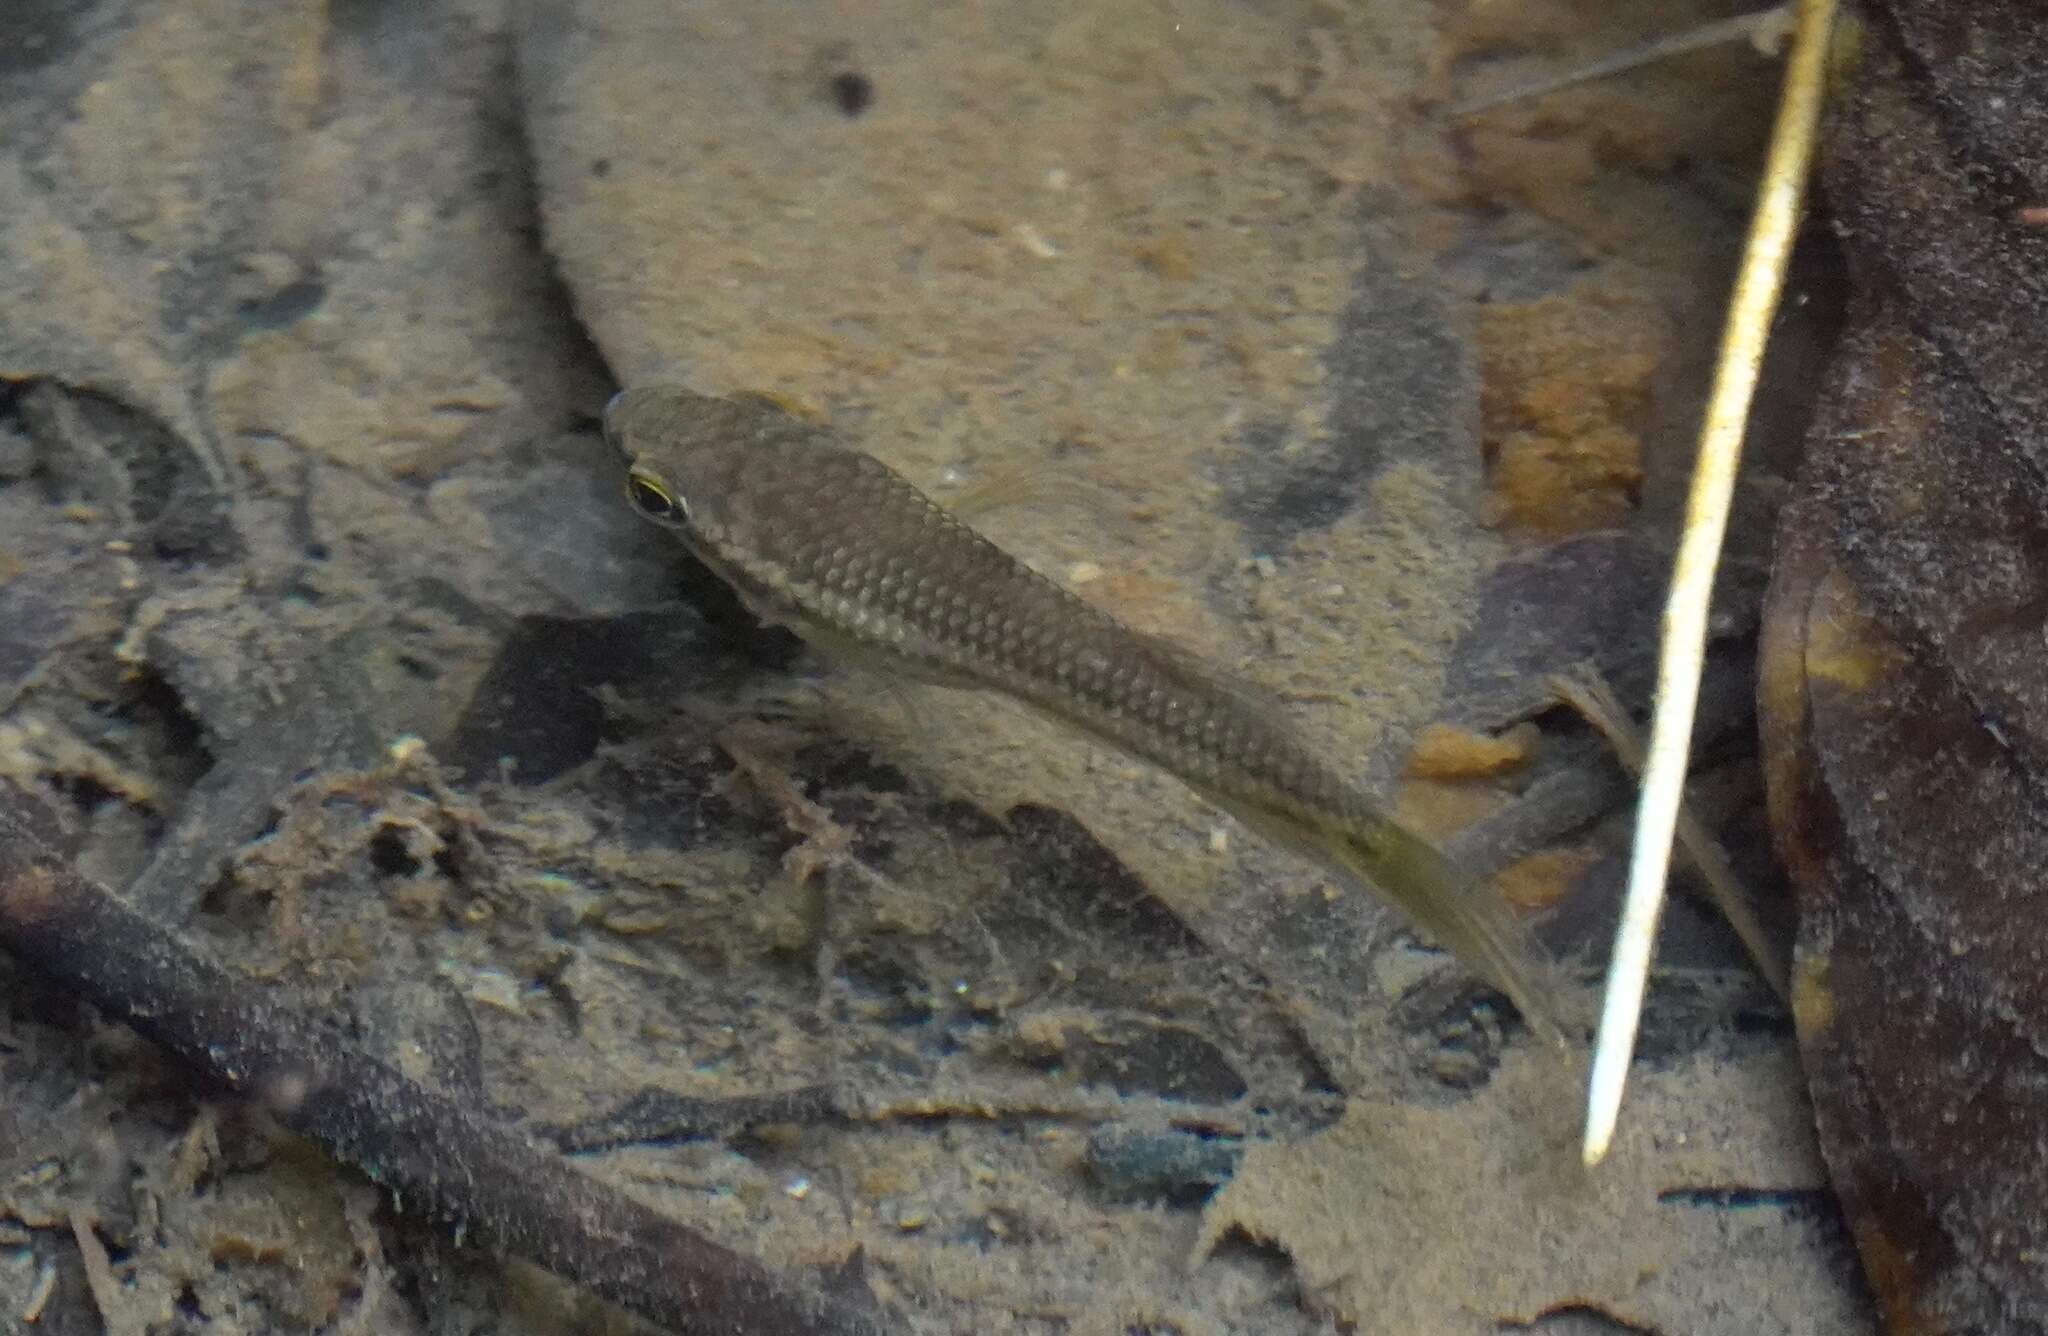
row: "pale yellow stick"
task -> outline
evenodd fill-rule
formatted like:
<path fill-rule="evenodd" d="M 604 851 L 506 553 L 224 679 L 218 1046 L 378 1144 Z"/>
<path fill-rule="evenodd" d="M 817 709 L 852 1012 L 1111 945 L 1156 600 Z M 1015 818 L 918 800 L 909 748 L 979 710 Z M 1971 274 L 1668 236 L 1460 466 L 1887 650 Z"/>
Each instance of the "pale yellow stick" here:
<path fill-rule="evenodd" d="M 1591 1074 L 1583 1156 L 1588 1165 L 1598 1164 L 1609 1148 L 1635 1041 L 1687 761 L 1706 635 L 1707 611 L 1714 571 L 1725 532 L 1744 429 L 1772 317 L 1792 249 L 1816 137 L 1834 0 L 1803 0 L 1758 202 L 1722 342 L 1664 620 L 1657 698 L 1624 909 L 1613 952 Z"/>

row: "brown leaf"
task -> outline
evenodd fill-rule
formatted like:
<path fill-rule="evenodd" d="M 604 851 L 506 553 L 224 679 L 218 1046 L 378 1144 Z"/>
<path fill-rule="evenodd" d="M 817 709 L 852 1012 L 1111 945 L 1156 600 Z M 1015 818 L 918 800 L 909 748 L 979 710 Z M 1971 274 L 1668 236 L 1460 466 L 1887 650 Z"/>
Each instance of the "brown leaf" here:
<path fill-rule="evenodd" d="M 1856 87 L 1843 96 L 1829 135 L 1823 179 L 1859 289 L 1796 500 L 1785 512 L 1766 619 L 1760 704 L 1774 824 L 1802 898 L 1796 1012 L 1824 1149 L 1889 1331 L 2035 1333 L 2048 1329 L 2048 886 L 2048 654 L 2048 237 L 2024 225 L 2023 206 L 2048 194 L 2048 45 L 2026 7 L 1986 2 L 1943 6 L 1897 4 L 1867 15 Z"/>

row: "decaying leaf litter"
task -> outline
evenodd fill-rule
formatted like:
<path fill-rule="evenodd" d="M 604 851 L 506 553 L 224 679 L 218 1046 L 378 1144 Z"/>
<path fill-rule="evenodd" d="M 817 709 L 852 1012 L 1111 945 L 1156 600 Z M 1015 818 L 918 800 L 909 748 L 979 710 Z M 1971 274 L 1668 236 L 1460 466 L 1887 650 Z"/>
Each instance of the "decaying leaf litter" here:
<path fill-rule="evenodd" d="M 1798 487 L 1786 510 L 1766 616 L 1761 701 L 1773 813 L 1801 901 L 1795 1006 L 1822 1142 L 1888 1331 L 2048 1331 L 2048 1147 L 2042 1139 L 2048 1000 L 2041 946 L 2041 869 L 2048 812 L 2041 771 L 2048 684 L 2041 670 L 2044 609 L 2043 483 L 2048 456 L 2042 365 L 2048 241 L 2029 212 L 2048 194 L 2048 54 L 2037 25 L 2008 6 L 1874 6 L 1854 83 L 1841 98 L 1821 165 L 1858 287 Z"/>
<path fill-rule="evenodd" d="M 1785 1330 L 1851 1329 L 1857 1311 L 1777 1040 L 1729 1039 L 1712 970 L 1658 1056 L 1675 1091 L 1703 1072 L 1744 1092 L 1708 1109 L 1662 1097 L 1612 1204 L 1541 1196 L 1533 1245 L 1524 1231 L 1545 1108 L 1568 1158 L 1573 1089 L 1432 958 L 1143 772 L 1013 722 L 919 697 L 907 715 L 850 677 L 763 693 L 814 669 L 695 580 L 679 609 L 666 559 L 620 508 L 588 421 L 616 374 L 771 388 L 830 412 L 942 495 L 1022 456 L 1089 476 L 1105 512 L 1014 507 L 986 521 L 1006 544 L 1120 612 L 1291 693 L 1314 736 L 1390 778 L 1417 724 L 1511 715 L 1503 701 L 1446 698 L 1502 559 L 1543 560 L 1511 518 L 1560 475 L 1622 519 L 1657 482 L 1662 417 L 1681 418 L 1688 309 L 1713 305 L 1755 113 L 1702 118 L 1682 70 L 1508 114 L 1446 143 L 1410 101 L 1452 87 L 1454 60 L 1518 49 L 1568 59 L 1563 16 L 1371 14 L 1330 6 L 1176 11 L 1178 40 L 1141 40 L 1144 7 L 999 19 L 963 9 L 916 27 L 865 14 L 828 40 L 735 11 L 690 32 L 614 10 L 599 29 L 572 12 L 300 15 L 216 5 L 65 24 L 10 84 L 11 158 L 23 205 L 6 229 L 9 381 L 80 410 L 54 428 L 20 405 L 9 420 L 28 444 L 3 527 L 19 579 L 35 651 L 9 686 L 9 772 L 61 783 L 86 825 L 86 865 L 116 886 L 144 873 L 205 941 L 257 977 L 283 978 L 428 1080 L 479 1089 L 535 1126 L 583 1126 L 648 1094 L 751 1097 L 835 1080 L 851 1120 L 717 1142 L 633 1141 L 584 1165 L 773 1266 L 839 1263 L 858 1245 L 868 1284 L 945 1329 L 1325 1330 L 1390 1282 L 1415 1320 L 1451 1332 L 1571 1307 L 1701 1331 L 1732 1282 L 1803 1306 Z M 282 1173 L 283 1151 L 236 1121 L 194 1179 L 158 1172 L 135 1201 L 93 1199 L 141 1309 L 181 1303 L 221 1331 L 494 1308 L 503 1328 L 561 1326 L 561 1295 L 451 1249 L 229 1218 L 222 1202 Z M 785 714 L 788 770 L 880 877 L 787 875 L 783 814 L 732 774 L 705 717 Z M 1402 1217 L 1430 1264 L 1374 1271 L 1416 1245 L 1360 1236 L 1345 1181 L 1301 1178 L 1301 1154 L 1430 1176 L 1435 1108 L 1457 1109 L 1474 1182 Z M 175 1081 L 85 1066 L 83 1040 L 17 1017 L 9 1071 L 95 1079 L 108 1107 L 183 1100 Z M 1243 1136 L 1251 1151 L 1204 1212 L 1130 1199 L 1141 1168 Z M 378 776 L 389 741 L 410 731 L 463 775 L 451 801 Z M 90 1312 L 74 1252 L 23 1216 L 22 1295 L 53 1266 L 59 1303 Z M 1400 791 L 1412 819 L 1444 830 L 1501 803 L 1484 785 L 1415 782 Z M 112 1163 L 168 1164 L 190 1112 L 155 1133 L 121 1119 Z M 93 1180 L 62 1139 L 19 1143 L 75 1200 Z M 857 117 L 817 90 L 852 69 L 875 90 Z M 1765 1193 L 1742 1213 L 1684 1193 L 1733 1182 Z M 1553 1259 L 1597 1247 L 1630 1250 L 1572 1280 Z M 169 479 L 204 502 L 132 514 Z M 150 1202 L 176 1201 L 189 1229 L 149 1234 Z M 1589 368 L 1572 351 L 1605 341 L 1637 355 Z M 347 1282 L 265 1260 L 314 1252 Z M 464 1282 L 420 1288 L 406 1256 Z"/>

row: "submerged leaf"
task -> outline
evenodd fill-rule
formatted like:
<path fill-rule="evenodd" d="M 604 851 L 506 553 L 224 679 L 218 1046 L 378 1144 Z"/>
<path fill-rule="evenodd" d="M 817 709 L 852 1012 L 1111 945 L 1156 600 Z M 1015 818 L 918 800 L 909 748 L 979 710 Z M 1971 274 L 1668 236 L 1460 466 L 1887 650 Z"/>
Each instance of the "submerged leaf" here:
<path fill-rule="evenodd" d="M 1864 41 L 1859 86 L 1846 96 L 1831 133 L 1825 182 L 1861 292 L 1828 389 L 1797 500 L 1785 510 L 1767 615 L 1760 701 L 1774 823 L 1802 897 L 1796 1011 L 1825 1152 L 1890 1331 L 2048 1332 L 2048 883 L 2048 654 L 2048 233 L 2025 226 L 2023 205 L 2048 193 L 2048 41 L 2021 8 L 1986 2 L 1874 15 Z"/>

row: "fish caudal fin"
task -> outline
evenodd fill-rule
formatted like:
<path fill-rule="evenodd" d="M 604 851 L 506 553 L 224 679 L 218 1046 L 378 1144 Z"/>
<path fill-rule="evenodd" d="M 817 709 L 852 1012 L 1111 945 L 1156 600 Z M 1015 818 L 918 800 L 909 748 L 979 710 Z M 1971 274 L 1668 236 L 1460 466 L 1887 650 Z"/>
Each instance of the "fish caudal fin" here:
<path fill-rule="evenodd" d="M 1331 831 L 1332 851 L 1341 865 L 1402 910 L 1452 954 L 1508 996 L 1530 1027 L 1555 1044 L 1564 1044 L 1557 970 L 1507 903 L 1487 891 L 1426 840 L 1389 820 L 1363 831 Z"/>

